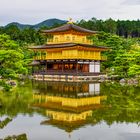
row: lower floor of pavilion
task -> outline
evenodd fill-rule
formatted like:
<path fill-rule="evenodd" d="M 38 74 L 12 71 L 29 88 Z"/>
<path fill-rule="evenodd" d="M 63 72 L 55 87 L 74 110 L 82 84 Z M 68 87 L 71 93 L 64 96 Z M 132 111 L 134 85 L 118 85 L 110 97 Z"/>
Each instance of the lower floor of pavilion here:
<path fill-rule="evenodd" d="M 101 77 L 105 77 L 106 76 L 105 73 L 101 73 L 100 70 L 100 61 L 88 60 L 47 60 L 39 61 L 41 60 L 36 60 L 34 61 L 33 61 L 31 65 L 32 65 L 32 71 L 33 77 L 35 80 L 56 81 L 68 81 L 72 82 L 87 81 L 93 81 L 99 79 L 101 79 Z"/>
<path fill-rule="evenodd" d="M 60 75 L 64 74 L 71 75 L 84 75 L 99 74 L 100 72 L 100 61 L 95 61 L 91 60 L 93 61 L 87 60 L 44 60 L 42 61 L 36 61 L 32 62 L 35 64 L 32 67 L 32 71 L 33 75 L 34 73 L 38 74 L 36 73 L 43 74 L 55 74 Z"/>

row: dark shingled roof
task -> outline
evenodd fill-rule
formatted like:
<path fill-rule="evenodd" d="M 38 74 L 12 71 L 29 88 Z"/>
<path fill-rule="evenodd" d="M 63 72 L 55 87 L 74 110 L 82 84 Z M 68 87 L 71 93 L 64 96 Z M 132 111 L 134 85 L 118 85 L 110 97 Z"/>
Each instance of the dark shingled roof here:
<path fill-rule="evenodd" d="M 105 49 L 109 49 L 109 48 L 102 46 L 97 46 L 85 44 L 69 43 L 66 43 L 62 44 L 48 44 L 40 46 L 29 47 L 31 48 L 29 49 L 46 49 L 59 48 L 65 48 L 77 46 L 81 46 L 89 48 L 98 48 Z"/>
<path fill-rule="evenodd" d="M 73 24 L 65 24 L 65 25 L 55 28 L 48 30 L 44 30 L 41 32 L 45 33 L 49 33 L 62 32 L 66 31 L 73 30 L 80 32 L 91 34 L 93 34 L 97 33 L 97 31 L 93 31 L 80 27 Z"/>

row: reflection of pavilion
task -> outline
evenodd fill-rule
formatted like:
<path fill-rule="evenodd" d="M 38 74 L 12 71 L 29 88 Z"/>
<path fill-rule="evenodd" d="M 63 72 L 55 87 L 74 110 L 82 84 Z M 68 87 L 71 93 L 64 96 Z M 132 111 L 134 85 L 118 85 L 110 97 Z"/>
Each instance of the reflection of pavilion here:
<path fill-rule="evenodd" d="M 71 131 L 88 123 L 89 123 L 89 118 L 91 118 L 93 113 L 92 110 L 101 107 L 101 101 L 106 99 L 106 96 L 99 96 L 100 92 L 100 84 L 98 83 L 79 83 L 79 86 L 76 82 L 76 84 L 58 83 L 54 83 L 49 84 L 48 82 L 47 93 L 48 94 L 34 94 L 34 99 L 35 101 L 34 106 L 40 107 L 46 109 L 46 115 L 51 119 L 49 120 L 44 121 L 40 124 L 49 124 L 54 125 L 60 128 L 65 129 L 65 131 L 71 132 Z"/>

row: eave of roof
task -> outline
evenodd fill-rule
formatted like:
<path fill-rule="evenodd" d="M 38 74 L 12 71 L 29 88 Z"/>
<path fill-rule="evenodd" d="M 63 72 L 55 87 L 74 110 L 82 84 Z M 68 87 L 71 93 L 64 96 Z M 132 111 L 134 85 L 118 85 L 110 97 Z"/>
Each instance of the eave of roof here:
<path fill-rule="evenodd" d="M 109 49 L 109 48 L 102 46 L 98 46 L 85 44 L 81 44 L 77 43 L 79 44 L 75 43 L 64 43 L 62 44 L 48 44 L 40 46 L 36 46 L 28 48 L 30 49 L 48 49 L 61 48 L 67 48 L 76 46 L 80 46 L 88 48 L 94 48 L 105 49 Z"/>
<path fill-rule="evenodd" d="M 59 32 L 63 32 L 67 31 L 72 30 L 84 33 L 92 34 L 96 34 L 97 32 L 98 31 L 94 31 L 83 28 L 73 24 L 65 24 L 65 25 L 55 28 L 48 30 L 43 30 L 42 33 L 49 33 L 47 34 L 51 33 L 49 34 Z"/>
<path fill-rule="evenodd" d="M 33 60 L 29 65 L 29 66 L 40 65 L 40 62 L 35 60 Z"/>

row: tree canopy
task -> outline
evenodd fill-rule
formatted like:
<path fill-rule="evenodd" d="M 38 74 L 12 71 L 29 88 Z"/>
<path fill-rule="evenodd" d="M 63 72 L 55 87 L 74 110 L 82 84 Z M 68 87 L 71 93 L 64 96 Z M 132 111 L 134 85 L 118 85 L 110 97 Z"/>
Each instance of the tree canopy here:
<path fill-rule="evenodd" d="M 26 59 L 24 55 L 24 51 L 22 50 L 21 46 L 14 41 L 10 39 L 11 38 L 7 35 L 4 34 L 0 35 L 0 75 L 3 80 L 10 79 L 8 78 L 13 79 L 17 79 L 19 76 L 19 74 L 27 74 L 28 72 L 26 65 Z M 0 82 L 1 84 L 4 82 Z"/>
<path fill-rule="evenodd" d="M 87 21 L 83 20 L 77 22 L 77 24 L 88 29 L 93 30 L 99 31 L 103 31 L 107 33 L 117 34 L 118 36 L 122 36 L 126 38 L 130 37 L 134 38 L 132 37 L 140 37 L 140 20 L 131 20 L 133 21 L 127 20 L 118 20 L 116 21 L 110 18 L 111 19 L 104 20 L 93 18 Z"/>

